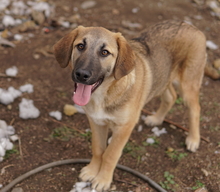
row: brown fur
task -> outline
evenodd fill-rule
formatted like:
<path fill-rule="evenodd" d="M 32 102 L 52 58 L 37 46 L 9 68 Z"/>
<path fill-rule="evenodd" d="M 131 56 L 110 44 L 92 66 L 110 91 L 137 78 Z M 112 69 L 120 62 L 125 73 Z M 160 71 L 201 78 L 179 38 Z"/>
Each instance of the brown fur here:
<path fill-rule="evenodd" d="M 92 70 L 96 65 L 101 66 L 100 72 L 95 75 L 99 77 L 104 74 L 104 81 L 92 95 L 89 103 L 84 107 L 92 130 L 92 148 L 93 156 L 90 164 L 83 168 L 80 175 L 81 180 L 92 182 L 92 187 L 99 191 L 108 189 L 112 180 L 114 169 L 118 161 L 124 147 L 136 123 L 138 122 L 141 110 L 146 103 L 156 96 L 161 96 L 161 104 L 156 114 L 147 117 L 145 123 L 151 126 L 158 125 L 162 123 L 167 113 L 171 108 L 175 101 L 177 96 L 173 85 L 176 84 L 180 92 L 188 109 L 189 119 L 189 134 L 186 139 L 187 150 L 196 151 L 199 146 L 200 141 L 199 126 L 200 110 L 199 99 L 199 91 L 201 84 L 206 63 L 206 39 L 202 32 L 193 26 L 183 22 L 173 21 L 165 21 L 149 28 L 141 37 L 128 41 L 119 33 L 114 33 L 102 28 L 89 28 L 79 27 L 59 41 L 54 47 L 55 56 L 61 67 L 66 67 L 70 60 L 73 68 L 77 66 L 80 59 L 85 58 L 82 62 L 89 63 L 87 68 Z M 106 57 L 100 57 L 99 49 L 104 46 L 111 54 Z M 86 49 L 80 53 L 75 47 L 83 41 L 86 41 Z M 112 142 L 107 146 L 106 142 L 109 128 L 113 131 Z"/>

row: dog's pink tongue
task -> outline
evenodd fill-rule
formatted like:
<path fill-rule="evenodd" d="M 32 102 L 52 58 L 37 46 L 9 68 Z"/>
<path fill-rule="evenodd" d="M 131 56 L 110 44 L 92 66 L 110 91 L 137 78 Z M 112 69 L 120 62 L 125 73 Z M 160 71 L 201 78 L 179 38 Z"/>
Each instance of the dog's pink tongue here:
<path fill-rule="evenodd" d="M 92 85 L 86 85 L 78 83 L 77 82 L 77 86 L 75 94 L 73 96 L 73 100 L 75 104 L 82 106 L 86 105 L 89 101 L 90 100 Z"/>

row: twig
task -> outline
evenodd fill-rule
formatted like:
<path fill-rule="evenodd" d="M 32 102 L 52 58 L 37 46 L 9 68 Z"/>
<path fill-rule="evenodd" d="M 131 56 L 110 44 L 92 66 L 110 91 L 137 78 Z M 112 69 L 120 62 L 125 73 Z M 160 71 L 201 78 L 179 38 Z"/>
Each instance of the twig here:
<path fill-rule="evenodd" d="M 1 174 L 0 175 L 3 175 L 5 173 L 5 169 L 11 167 L 15 165 L 13 164 L 9 164 L 11 165 L 8 165 L 2 168 L 1 170 Z"/>
<path fill-rule="evenodd" d="M 125 181 L 123 180 L 115 179 L 113 180 L 119 182 L 124 183 L 135 186 L 136 187 L 138 187 L 138 185 Z"/>
<path fill-rule="evenodd" d="M 14 48 L 15 46 L 15 44 L 9 41 L 8 40 L 1 37 L 0 38 L 0 45 L 5 45 L 10 46 Z"/>
<path fill-rule="evenodd" d="M 13 118 L 10 123 L 9 125 L 13 125 L 15 120 L 15 118 Z"/>
<path fill-rule="evenodd" d="M 82 134 L 84 134 L 84 132 L 72 126 L 58 121 L 54 119 L 51 119 L 55 122 L 61 124 L 68 127 L 72 128 Z"/>
<path fill-rule="evenodd" d="M 11 76 L 1 73 L 0 74 L 0 78 L 20 78 L 17 76 Z"/>
<path fill-rule="evenodd" d="M 21 139 L 20 136 L 18 140 L 19 142 L 19 150 L 22 161 L 23 159 L 23 154 L 21 144 Z"/>
<path fill-rule="evenodd" d="M 165 119 L 164 118 L 164 122 L 166 122 L 170 124 L 172 124 L 181 129 L 187 132 L 188 132 L 190 131 L 186 128 L 172 121 Z M 142 109 L 143 112 L 149 115 L 152 115 L 152 113 L 144 109 Z M 202 139 L 208 143 L 211 142 L 209 140 L 202 136 L 201 135 L 201 139 Z"/>

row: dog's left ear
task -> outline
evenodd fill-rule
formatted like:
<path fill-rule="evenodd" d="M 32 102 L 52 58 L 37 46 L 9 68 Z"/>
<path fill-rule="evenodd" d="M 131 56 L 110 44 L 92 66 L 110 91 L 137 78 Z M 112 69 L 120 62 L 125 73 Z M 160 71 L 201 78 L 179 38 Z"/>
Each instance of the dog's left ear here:
<path fill-rule="evenodd" d="M 114 76 L 117 80 L 128 74 L 134 69 L 135 65 L 135 56 L 133 51 L 128 43 L 124 37 L 119 33 L 118 32 L 116 37 L 118 46 L 118 54 L 114 70 Z"/>
<path fill-rule="evenodd" d="M 73 48 L 73 43 L 77 36 L 80 28 L 84 28 L 81 26 L 79 26 L 79 27 L 75 29 L 69 33 L 67 34 L 56 43 L 53 48 L 54 50 L 54 54 L 56 59 L 62 68 L 64 68 L 68 65 L 71 58 L 71 56 Z"/>

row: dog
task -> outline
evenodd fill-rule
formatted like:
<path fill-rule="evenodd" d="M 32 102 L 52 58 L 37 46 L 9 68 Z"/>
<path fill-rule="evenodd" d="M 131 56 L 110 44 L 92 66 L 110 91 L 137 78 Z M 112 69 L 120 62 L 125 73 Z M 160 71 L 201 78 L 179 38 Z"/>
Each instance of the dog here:
<path fill-rule="evenodd" d="M 164 21 L 151 27 L 139 37 L 128 41 L 119 33 L 112 32 L 102 27 L 87 27 L 79 26 L 61 39 L 54 45 L 54 54 L 56 59 L 62 68 L 66 68 L 69 64 L 72 68 L 72 78 L 74 82 L 74 88 L 73 101 L 78 105 L 83 106 L 89 121 L 92 132 L 92 151 L 93 155 L 90 164 L 82 169 L 79 177 L 84 181 L 91 181 L 93 188 L 99 191 L 106 190 L 109 188 L 112 181 L 114 170 L 121 155 L 123 148 L 128 140 L 131 133 L 138 121 L 142 109 L 153 97 L 161 96 L 161 103 L 159 108 L 156 113 L 146 118 L 145 123 L 149 126 L 154 126 L 162 124 L 164 118 L 175 102 L 177 94 L 173 84 L 177 85 L 178 90 L 181 95 L 188 110 L 189 120 L 189 133 L 185 142 L 188 150 L 194 152 L 198 149 L 200 142 L 200 116 L 199 93 L 206 65 L 206 39 L 204 34 L 194 26 L 181 21 Z M 109 128 L 112 132 L 112 138 L 111 143 L 107 146 L 107 140 Z"/>

